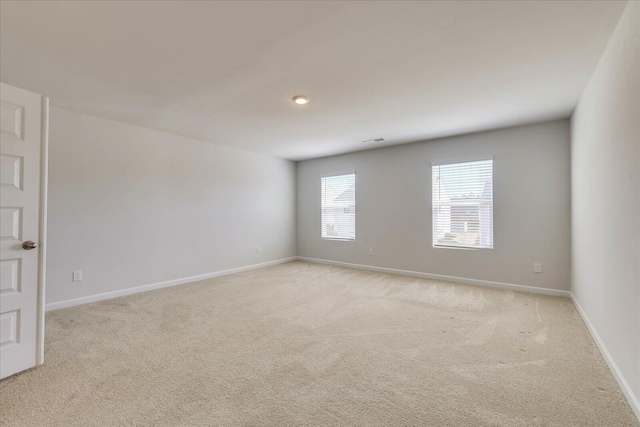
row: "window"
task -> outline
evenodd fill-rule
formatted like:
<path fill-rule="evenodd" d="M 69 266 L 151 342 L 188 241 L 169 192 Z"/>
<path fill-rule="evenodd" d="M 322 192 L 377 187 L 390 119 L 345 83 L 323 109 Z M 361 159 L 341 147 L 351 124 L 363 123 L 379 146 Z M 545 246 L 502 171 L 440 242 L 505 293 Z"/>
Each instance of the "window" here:
<path fill-rule="evenodd" d="M 355 174 L 321 177 L 321 207 L 322 211 L 321 226 L 322 226 L 321 235 L 323 239 L 355 240 Z"/>
<path fill-rule="evenodd" d="M 479 249 L 493 249 L 493 221 L 492 160 L 485 160 L 472 162 L 432 165 L 432 197 L 433 243 L 434 247 L 455 247 Z"/>

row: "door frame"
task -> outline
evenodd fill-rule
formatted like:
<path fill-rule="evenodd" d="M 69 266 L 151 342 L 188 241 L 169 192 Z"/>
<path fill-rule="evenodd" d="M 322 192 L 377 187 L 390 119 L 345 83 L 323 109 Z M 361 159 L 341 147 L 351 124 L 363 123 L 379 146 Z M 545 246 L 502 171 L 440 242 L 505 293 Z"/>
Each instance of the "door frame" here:
<path fill-rule="evenodd" d="M 42 95 L 41 121 L 40 174 L 39 239 L 38 282 L 37 320 L 36 355 L 36 366 L 40 365 L 44 363 L 44 342 L 45 320 L 45 295 L 46 273 L 46 251 L 47 229 L 47 208 L 48 186 L 48 155 L 49 133 L 49 98 Z"/>

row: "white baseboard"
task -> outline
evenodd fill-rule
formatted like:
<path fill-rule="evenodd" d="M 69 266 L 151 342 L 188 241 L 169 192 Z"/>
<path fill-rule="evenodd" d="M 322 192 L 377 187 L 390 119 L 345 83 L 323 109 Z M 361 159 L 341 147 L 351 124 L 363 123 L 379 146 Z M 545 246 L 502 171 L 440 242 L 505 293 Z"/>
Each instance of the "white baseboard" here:
<path fill-rule="evenodd" d="M 639 421 L 640 421 L 640 401 L 631 388 L 602 340 L 594 326 L 589 319 L 586 313 L 572 292 L 571 295 L 571 299 L 582 318 L 597 346 L 623 392 L 627 400 Z"/>
<path fill-rule="evenodd" d="M 157 283 L 145 285 L 109 292 L 67 300 L 51 303 L 45 305 L 45 311 L 49 311 L 59 309 L 105 300 L 148 291 L 194 282 L 211 278 L 274 265 L 295 261 L 298 257 L 290 257 L 256 264 L 215 272 Z"/>
<path fill-rule="evenodd" d="M 297 260 L 321 264 L 333 265 L 346 267 L 363 270 L 403 275 L 435 280 L 460 283 L 500 289 L 531 293 L 565 297 L 569 298 L 571 294 L 567 291 L 514 284 L 505 283 L 458 277 L 449 276 L 427 273 L 405 270 L 349 263 L 337 261 L 304 257 L 297 256 Z"/>

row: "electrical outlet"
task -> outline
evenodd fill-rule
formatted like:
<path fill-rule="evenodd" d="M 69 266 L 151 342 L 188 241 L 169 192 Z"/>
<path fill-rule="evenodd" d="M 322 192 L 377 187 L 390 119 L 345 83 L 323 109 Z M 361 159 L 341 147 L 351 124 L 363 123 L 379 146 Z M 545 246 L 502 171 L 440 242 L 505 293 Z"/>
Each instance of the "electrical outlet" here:
<path fill-rule="evenodd" d="M 373 256 L 373 248 L 369 248 L 369 256 Z"/>
<path fill-rule="evenodd" d="M 537 273 L 542 273 L 542 264 L 540 263 L 534 263 L 534 272 Z"/>
<path fill-rule="evenodd" d="M 73 271 L 73 282 L 82 281 L 82 271 Z"/>
<path fill-rule="evenodd" d="M 256 249 L 256 253 L 259 254 L 263 253 L 262 252 L 262 248 L 261 247 L 257 247 Z"/>

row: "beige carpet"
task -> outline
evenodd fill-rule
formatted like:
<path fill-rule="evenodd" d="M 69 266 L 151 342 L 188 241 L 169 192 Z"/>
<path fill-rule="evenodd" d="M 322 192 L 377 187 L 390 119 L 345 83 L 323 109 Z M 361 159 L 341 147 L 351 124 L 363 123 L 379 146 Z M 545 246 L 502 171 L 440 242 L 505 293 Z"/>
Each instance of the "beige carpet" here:
<path fill-rule="evenodd" d="M 567 299 L 468 286 L 298 262 L 47 313 L 46 365 L 0 382 L 0 424 L 4 426 L 462 426 L 633 426 L 639 425 L 572 303 Z"/>

